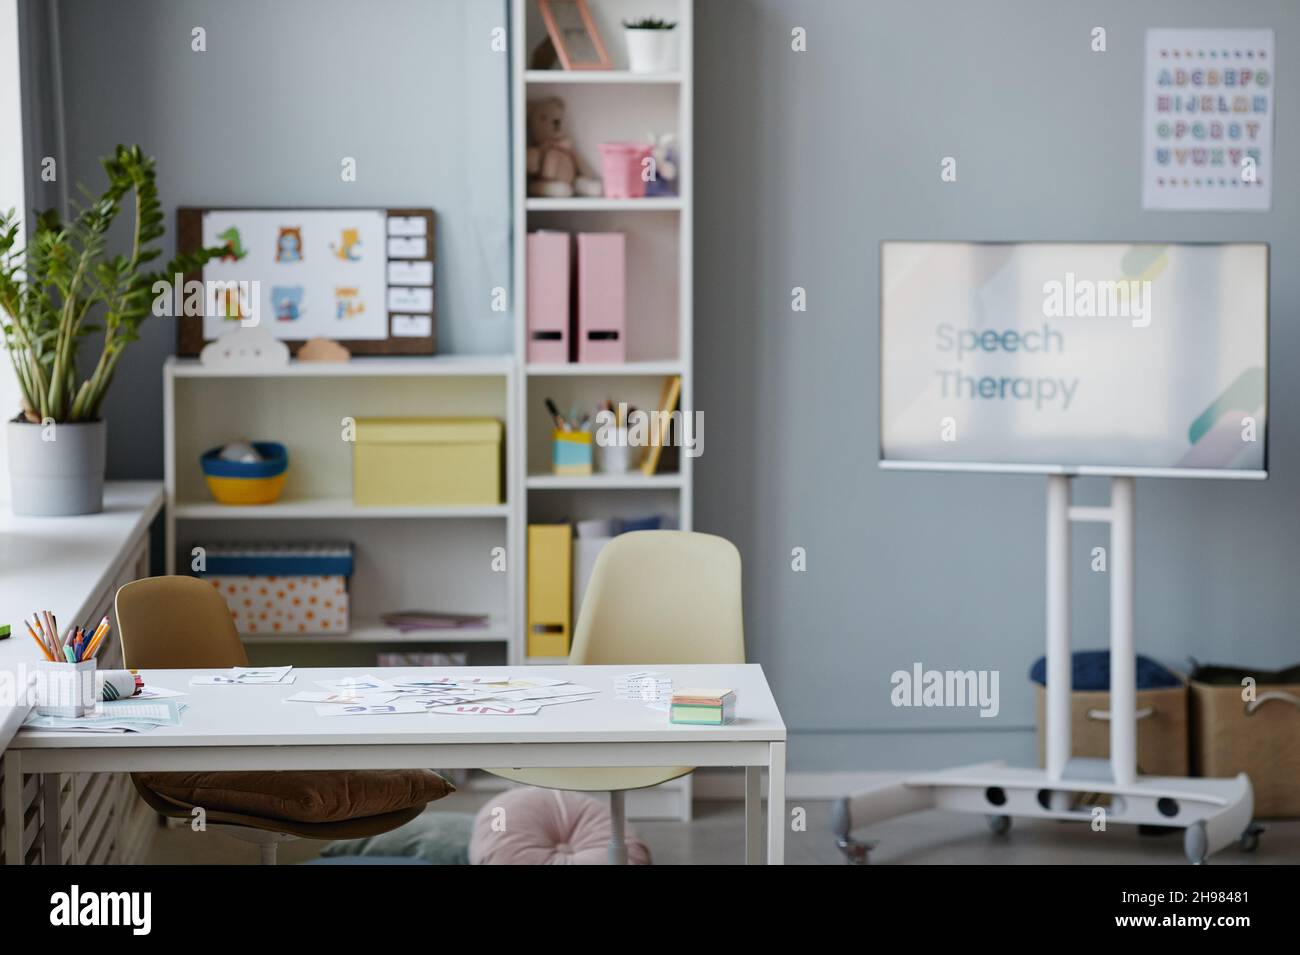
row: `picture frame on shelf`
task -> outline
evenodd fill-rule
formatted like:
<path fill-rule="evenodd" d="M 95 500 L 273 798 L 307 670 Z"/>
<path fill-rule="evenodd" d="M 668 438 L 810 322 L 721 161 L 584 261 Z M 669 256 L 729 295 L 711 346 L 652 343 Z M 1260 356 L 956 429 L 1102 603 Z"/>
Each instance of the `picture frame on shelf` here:
<path fill-rule="evenodd" d="M 589 70 L 612 70 L 611 61 L 598 29 L 585 0 L 537 0 L 539 11 L 562 67 L 566 71 Z"/>

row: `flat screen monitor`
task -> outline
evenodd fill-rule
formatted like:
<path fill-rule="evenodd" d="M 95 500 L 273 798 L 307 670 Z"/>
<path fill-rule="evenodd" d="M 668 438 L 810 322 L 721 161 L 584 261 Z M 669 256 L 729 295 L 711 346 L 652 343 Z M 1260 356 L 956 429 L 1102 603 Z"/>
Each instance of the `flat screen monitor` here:
<path fill-rule="evenodd" d="M 889 241 L 881 243 L 880 364 L 880 465 L 887 468 L 1185 477 L 1260 478 L 1267 477 L 1268 244 L 1261 243 L 1215 244 Z"/>

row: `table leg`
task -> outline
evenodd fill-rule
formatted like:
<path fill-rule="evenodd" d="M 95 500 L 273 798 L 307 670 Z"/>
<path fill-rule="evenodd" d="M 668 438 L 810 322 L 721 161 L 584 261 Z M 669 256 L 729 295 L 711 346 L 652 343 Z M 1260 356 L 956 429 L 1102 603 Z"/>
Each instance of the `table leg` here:
<path fill-rule="evenodd" d="M 9 865 L 20 865 L 23 861 L 23 851 L 24 818 L 22 792 L 23 784 L 20 756 L 17 751 L 11 749 L 3 754 L 4 764 L 4 797 L 5 862 Z"/>
<path fill-rule="evenodd" d="M 761 790 L 762 774 L 762 766 L 746 766 L 745 771 L 745 864 L 756 865 L 760 863 L 762 844 L 762 794 Z"/>
<path fill-rule="evenodd" d="M 785 767 L 786 745 L 783 741 L 770 743 L 768 809 L 768 865 L 784 865 L 786 816 L 785 801 Z"/>

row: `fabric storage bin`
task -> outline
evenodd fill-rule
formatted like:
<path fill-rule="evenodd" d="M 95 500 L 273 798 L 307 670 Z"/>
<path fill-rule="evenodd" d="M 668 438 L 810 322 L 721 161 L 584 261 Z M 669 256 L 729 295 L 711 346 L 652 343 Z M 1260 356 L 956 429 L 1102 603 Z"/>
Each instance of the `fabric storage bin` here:
<path fill-rule="evenodd" d="M 1163 776 L 1187 776 L 1189 768 L 1188 689 L 1184 686 L 1136 691 L 1137 731 L 1137 766 L 1139 774 Z M 1071 756 L 1108 759 L 1110 754 L 1109 691 L 1073 691 L 1071 695 Z M 1045 719 L 1046 693 L 1044 687 L 1036 685 L 1037 739 L 1039 766 L 1045 766 Z"/>
<path fill-rule="evenodd" d="M 1180 677 L 1149 658 L 1139 655 L 1137 663 L 1136 713 L 1137 717 L 1137 770 L 1142 775 L 1187 776 L 1189 769 L 1188 688 Z M 1078 651 L 1073 656 L 1071 707 L 1071 752 L 1074 757 L 1108 759 L 1110 754 L 1109 651 Z M 1030 672 L 1035 683 L 1038 763 L 1045 767 L 1045 660 L 1041 657 Z"/>
<path fill-rule="evenodd" d="M 223 597 L 241 634 L 268 634 L 345 633 L 350 628 L 348 584 L 353 565 L 352 544 L 338 543 L 219 545 L 205 548 L 206 570 L 197 575 L 211 583 Z"/>
<path fill-rule="evenodd" d="M 427 418 L 360 418 L 356 420 L 353 498 L 357 506 L 493 505 L 501 503 L 503 425 L 494 418 Z"/>
<path fill-rule="evenodd" d="M 1275 672 L 1218 666 L 1196 666 L 1190 675 L 1193 749 L 1193 767 L 1196 775 L 1208 777 L 1231 777 L 1243 772 L 1249 776 L 1254 793 L 1254 814 L 1255 818 L 1300 817 L 1300 666 Z M 1243 699 L 1243 678 L 1254 678 L 1253 700 Z"/>

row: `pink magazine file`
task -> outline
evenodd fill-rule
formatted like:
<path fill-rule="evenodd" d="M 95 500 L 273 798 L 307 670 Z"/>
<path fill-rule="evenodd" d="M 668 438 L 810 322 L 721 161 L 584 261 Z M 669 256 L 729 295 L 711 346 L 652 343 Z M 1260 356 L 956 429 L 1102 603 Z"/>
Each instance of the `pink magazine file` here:
<path fill-rule="evenodd" d="M 625 361 L 626 327 L 626 270 L 625 237 L 624 233 L 579 233 L 577 237 L 578 260 L 577 293 L 577 307 L 578 361 L 584 363 L 621 363 Z"/>
<path fill-rule="evenodd" d="M 540 231 L 527 234 L 527 268 L 526 283 L 527 305 L 527 358 L 528 362 L 563 363 L 569 362 L 570 326 L 570 235 L 564 232 Z"/>

